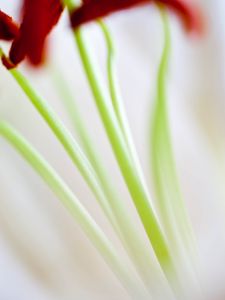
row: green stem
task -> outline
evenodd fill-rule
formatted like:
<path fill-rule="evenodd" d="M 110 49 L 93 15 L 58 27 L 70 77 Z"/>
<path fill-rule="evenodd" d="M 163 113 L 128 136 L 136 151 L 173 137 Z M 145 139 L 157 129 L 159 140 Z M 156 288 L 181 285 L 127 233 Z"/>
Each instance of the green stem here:
<path fill-rule="evenodd" d="M 166 99 L 166 78 L 170 54 L 170 33 L 168 17 L 166 12 L 164 9 L 160 9 L 163 26 L 164 36 L 164 47 L 158 72 L 157 87 L 157 95 L 155 105 L 155 109 L 153 113 L 152 135 L 151 142 L 151 154 L 152 172 L 155 186 L 156 196 L 159 206 L 162 221 L 164 224 L 164 228 L 170 238 L 169 239 L 174 254 L 178 251 L 177 247 L 181 249 L 187 247 L 190 249 L 190 245 L 192 241 L 192 236 L 188 217 L 184 202 L 181 195 L 179 184 L 177 176 L 175 162 L 170 134 L 169 124 Z"/>
<path fill-rule="evenodd" d="M 127 145 L 119 125 L 108 94 L 101 82 L 98 70 L 95 64 L 95 60 L 92 58 L 90 49 L 85 40 L 82 29 L 77 29 L 74 34 L 85 72 L 88 80 L 99 112 L 107 134 L 116 158 L 121 171 L 130 193 L 139 215 L 148 237 L 154 249 L 156 255 L 162 267 L 166 273 L 171 266 L 171 260 L 166 241 L 150 202 L 150 197 L 139 166 L 134 165 L 134 163 L 130 158 L 130 153 L 127 149 Z"/>
<path fill-rule="evenodd" d="M 141 299 L 146 296 L 142 291 L 138 281 L 135 277 L 133 273 L 120 257 L 109 240 L 100 228 L 95 222 L 70 189 L 51 166 L 47 162 L 18 132 L 6 123 L 1 121 L 0 124 L 0 135 L 6 139 L 24 158 L 42 178 L 56 195 L 62 203 L 69 211 L 75 220 L 77 221 L 91 241 L 103 257 L 112 270 L 117 276 L 135 300 L 136 299 Z"/>
<path fill-rule="evenodd" d="M 130 151 L 131 160 L 133 160 L 136 165 L 139 165 L 139 161 L 138 157 L 133 141 L 131 134 L 129 125 L 124 107 L 120 89 L 117 77 L 116 62 L 116 50 L 113 38 L 111 33 L 106 23 L 102 20 L 98 20 L 98 23 L 102 31 L 103 35 L 105 39 L 107 50 L 107 71 L 110 95 L 112 102 L 113 107 L 122 133 L 127 145 L 127 150 Z M 145 283 L 149 284 L 148 281 Z"/>
<path fill-rule="evenodd" d="M 99 203 L 125 247 L 125 248 L 128 253 L 132 252 L 134 258 L 140 257 L 139 261 L 141 261 L 143 270 L 146 268 L 147 258 L 144 264 L 144 256 L 140 258 L 141 255 L 138 251 L 138 245 L 141 244 L 140 239 L 135 239 L 133 234 L 128 225 L 132 223 L 132 220 L 126 224 L 128 220 L 126 208 L 119 199 L 112 198 L 113 195 L 109 195 L 105 189 L 105 186 L 102 185 L 98 175 L 91 164 L 74 139 L 71 134 L 66 128 L 58 117 L 47 103 L 37 94 L 28 81 L 18 70 L 14 69 L 10 71 L 16 80 L 34 106 L 45 120 L 59 140 L 76 166 L 77 166 L 87 183 L 95 195 Z M 150 263 L 150 259 L 148 255 L 148 260 Z M 128 246 L 128 240 L 130 241 Z"/>
<path fill-rule="evenodd" d="M 90 135 L 86 125 L 82 116 L 79 110 L 79 106 L 76 100 L 74 95 L 65 79 L 62 75 L 62 71 L 54 68 L 51 73 L 54 83 L 54 88 L 57 90 L 60 97 L 72 124 L 74 130 L 77 134 L 83 150 L 88 159 L 99 178 L 102 188 L 105 187 L 106 190 L 108 190 L 107 195 L 107 200 L 109 195 L 110 195 L 114 192 L 114 188 L 111 185 L 111 180 L 108 175 L 102 163 L 99 152 L 97 149 L 94 141 Z"/>
<path fill-rule="evenodd" d="M 10 72 L 26 95 L 31 102 L 49 126 L 58 139 L 61 143 L 64 148 L 73 162 L 77 167 L 80 172 L 90 188 L 93 192 L 100 205 L 111 223 L 115 230 L 120 234 L 120 229 L 114 217 L 108 201 L 105 196 L 99 184 L 95 171 L 92 167 L 90 163 L 80 147 L 71 134 L 64 125 L 61 120 L 50 107 L 47 102 L 42 99 L 36 92 L 26 78 L 16 69 L 12 69 Z"/>
<path fill-rule="evenodd" d="M 98 21 L 98 22 L 103 33 L 105 40 L 107 48 L 107 73 L 108 77 L 109 89 L 113 107 L 120 127 L 123 134 L 123 136 L 127 143 L 127 147 L 129 151 L 130 150 L 129 143 L 127 137 L 127 131 L 128 133 L 127 125 L 128 127 L 123 106 L 123 101 L 122 101 L 117 80 L 116 69 L 116 65 L 115 63 L 116 59 L 116 55 L 114 43 L 112 37 L 112 36 L 106 23 L 101 20 Z"/>
<path fill-rule="evenodd" d="M 95 170 L 102 188 L 108 200 L 118 225 L 121 230 L 121 236 L 123 245 L 136 269 L 138 272 L 149 292 L 154 293 L 154 281 L 159 280 L 159 271 L 155 262 L 139 233 L 134 223 L 132 218 L 129 214 L 124 201 L 121 197 L 119 197 L 111 183 L 112 181 L 100 158 L 94 142 L 91 138 L 89 133 L 84 123 L 84 119 L 79 112 L 79 108 L 69 87 L 63 76 L 61 76 L 62 72 L 54 69 L 53 76 L 55 87 L 58 90 L 73 125 L 75 132 L 77 132 L 85 153 L 89 160 Z"/>
<path fill-rule="evenodd" d="M 109 29 L 107 25 L 103 21 L 99 20 L 99 24 L 105 38 L 107 49 L 108 54 L 107 61 L 107 70 L 109 86 L 110 95 L 112 102 L 116 117 L 125 141 L 127 145 L 127 149 L 130 154 L 131 158 L 134 162 L 135 166 L 139 168 L 139 173 L 141 173 L 139 159 L 133 141 L 129 125 L 124 107 L 119 85 L 117 80 L 116 63 L 116 52 L 113 39 Z"/>

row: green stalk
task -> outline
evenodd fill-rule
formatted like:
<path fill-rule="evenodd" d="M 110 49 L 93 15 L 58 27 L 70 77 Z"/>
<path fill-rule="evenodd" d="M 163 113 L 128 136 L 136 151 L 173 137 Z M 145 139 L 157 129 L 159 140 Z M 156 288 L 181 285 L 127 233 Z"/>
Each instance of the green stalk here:
<path fill-rule="evenodd" d="M 113 38 L 111 33 L 106 23 L 102 20 L 98 20 L 98 23 L 101 29 L 106 43 L 107 51 L 107 73 L 109 86 L 109 90 L 112 103 L 117 119 L 125 141 L 126 141 L 128 151 L 130 151 L 131 159 L 139 166 L 139 161 L 138 157 L 132 138 L 129 125 L 127 118 L 119 85 L 116 67 L 116 50 Z"/>
<path fill-rule="evenodd" d="M 93 192 L 100 205 L 114 228 L 119 235 L 120 233 L 120 229 L 114 217 L 109 204 L 99 184 L 95 171 L 88 160 L 80 147 L 71 134 L 64 125 L 61 120 L 50 107 L 47 102 L 42 99 L 33 88 L 26 78 L 16 69 L 12 69 L 10 72 L 28 98 L 46 122 L 47 123 L 66 151 L 71 159 L 78 169 L 88 185 Z"/>
<path fill-rule="evenodd" d="M 119 166 L 129 191 L 137 210 L 143 225 L 157 257 L 162 267 L 168 276 L 168 271 L 171 267 L 171 258 L 168 249 L 167 243 L 159 225 L 155 212 L 154 212 L 150 202 L 150 197 L 139 166 L 138 167 L 130 157 L 130 152 L 127 148 L 127 144 L 119 125 L 110 99 L 107 92 L 102 84 L 97 67 L 94 60 L 91 55 L 91 51 L 85 39 L 82 29 L 77 29 L 74 34 L 85 72 L 94 97 L 95 101 L 97 107 L 110 142 Z"/>
<path fill-rule="evenodd" d="M 62 71 L 53 69 L 51 73 L 53 79 L 54 87 L 57 91 L 60 97 L 68 115 L 74 130 L 77 134 L 82 146 L 82 149 L 87 157 L 93 168 L 98 176 L 103 190 L 103 186 L 109 192 L 105 193 L 108 200 L 108 196 L 114 193 L 114 189 L 111 185 L 111 180 L 108 175 L 103 165 L 99 152 L 96 147 L 96 145 L 94 141 L 90 135 L 84 120 L 79 110 L 79 105 L 76 100 L 74 94 L 65 79 L 62 75 Z"/>
<path fill-rule="evenodd" d="M 164 17 L 164 15 L 160 9 L 161 16 L 163 21 L 164 39 L 164 46 L 162 54 L 158 72 L 157 85 L 157 95 L 155 104 L 155 108 L 153 113 L 152 124 L 151 155 L 152 155 L 151 159 L 152 173 L 153 176 L 156 195 L 156 198 L 158 202 L 161 215 L 162 222 L 166 231 L 170 241 L 174 242 L 174 232 L 171 228 L 171 217 L 172 213 L 170 207 L 170 203 L 168 203 L 167 198 L 164 194 L 165 187 L 162 178 L 162 167 L 164 171 L 165 166 L 163 165 L 164 152 L 169 149 L 167 147 L 164 151 L 165 144 L 167 140 L 167 127 L 164 127 L 167 117 L 166 113 L 165 100 L 165 74 L 167 74 L 168 62 L 169 58 L 170 46 L 170 35 L 166 18 L 166 13 Z"/>
<path fill-rule="evenodd" d="M 163 26 L 164 36 L 164 47 L 158 72 L 157 87 L 157 93 L 153 115 L 152 131 L 151 138 L 151 159 L 152 173 L 155 187 L 156 197 L 161 215 L 161 219 L 170 241 L 170 245 L 174 254 L 179 252 L 178 247 L 183 253 L 186 246 L 190 250 L 192 247 L 192 235 L 189 221 L 185 205 L 181 195 L 179 184 L 176 171 L 176 167 L 170 134 L 170 127 L 168 117 L 168 112 L 166 100 L 166 78 L 170 54 L 170 31 L 168 17 L 166 12 L 164 9 L 160 9 Z"/>
<path fill-rule="evenodd" d="M 6 139 L 23 157 L 42 178 L 44 181 L 56 195 L 62 203 L 68 210 L 76 221 L 80 226 L 115 274 L 130 294 L 135 299 L 147 299 L 145 294 L 141 287 L 137 278 L 135 278 L 134 274 L 119 256 L 111 243 L 99 226 L 95 222 L 66 184 L 49 164 L 18 132 L 6 123 L 1 121 L 0 124 L 0 135 Z"/>
<path fill-rule="evenodd" d="M 95 170 L 102 188 L 108 200 L 118 225 L 119 225 L 121 232 L 122 243 L 137 271 L 150 293 L 154 293 L 154 283 L 156 280 L 163 280 L 163 278 L 159 279 L 158 276 L 161 276 L 158 271 L 157 266 L 154 261 L 154 260 L 139 233 L 131 217 L 128 212 L 123 199 L 119 197 L 111 183 L 112 181 L 99 156 L 96 146 L 89 133 L 84 123 L 85 119 L 80 115 L 79 108 L 69 87 L 63 76 L 61 76 L 62 72 L 54 70 L 53 74 L 54 78 L 55 88 L 57 89 L 73 125 L 75 131 L 78 135 L 82 145 L 83 149 L 89 160 Z"/>
<path fill-rule="evenodd" d="M 127 147 L 129 151 L 130 150 L 129 143 L 129 139 L 127 138 L 128 128 L 127 122 L 121 97 L 119 87 L 117 80 L 116 67 L 116 55 L 114 43 L 110 32 L 108 27 L 105 22 L 101 21 L 103 20 L 98 20 L 98 22 L 102 31 L 106 43 L 107 49 L 107 72 L 109 87 L 110 96 L 111 98 L 113 107 L 120 127 L 123 134 L 123 136 L 127 143 Z"/>
<path fill-rule="evenodd" d="M 130 231 L 129 224 L 133 221 L 125 222 L 128 220 L 126 208 L 119 199 L 112 198 L 113 195 L 107 194 L 105 187 L 99 179 L 99 177 L 88 159 L 65 126 L 47 103 L 37 94 L 28 81 L 18 70 L 14 69 L 10 71 L 10 72 L 16 80 L 31 102 L 47 123 L 63 146 L 73 162 L 77 167 L 96 197 L 100 205 L 111 223 L 119 238 L 125 246 L 125 250 L 130 254 L 132 252 L 134 258 L 140 257 L 139 261 L 142 261 L 142 269 L 146 268 L 143 258 L 139 252 L 138 244 L 141 240 L 133 238 L 135 232 Z M 148 259 L 150 263 L 150 259 L 148 255 Z M 130 241 L 128 246 L 128 240 Z"/>
<path fill-rule="evenodd" d="M 110 95 L 115 114 L 116 114 L 117 120 L 123 135 L 125 141 L 127 145 L 127 149 L 131 156 L 131 160 L 133 160 L 137 168 L 139 168 L 139 173 L 141 173 L 139 160 L 135 146 L 133 140 L 130 129 L 125 110 L 117 78 L 116 65 L 116 51 L 113 39 L 107 24 L 100 20 L 98 22 L 103 33 L 106 43 L 108 55 L 107 60 L 107 71 L 109 87 Z"/>

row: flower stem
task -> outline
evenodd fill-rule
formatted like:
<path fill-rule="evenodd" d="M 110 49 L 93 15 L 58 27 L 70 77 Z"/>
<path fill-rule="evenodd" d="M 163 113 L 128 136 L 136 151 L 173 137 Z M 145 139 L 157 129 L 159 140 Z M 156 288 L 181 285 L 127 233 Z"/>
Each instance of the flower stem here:
<path fill-rule="evenodd" d="M 171 259 L 166 241 L 161 229 L 155 213 L 150 202 L 150 197 L 139 166 L 135 165 L 134 161 L 131 160 L 130 153 L 127 149 L 127 144 L 119 125 L 110 99 L 107 92 L 102 84 L 97 67 L 95 64 L 95 60 L 92 58 L 90 49 L 85 39 L 82 28 L 76 30 L 74 34 L 85 72 L 94 97 L 95 101 L 97 107 L 110 142 L 119 166 L 139 215 L 148 237 L 152 245 L 159 262 L 166 273 L 171 266 Z"/>
<path fill-rule="evenodd" d="M 180 249 L 181 252 L 185 252 L 184 248 L 191 250 L 192 246 L 192 235 L 188 217 L 184 202 L 181 195 L 180 188 L 177 176 L 176 167 L 172 146 L 168 116 L 168 112 L 166 100 L 166 77 L 168 69 L 168 65 L 170 54 L 170 31 L 168 17 L 166 12 L 164 9 L 160 9 L 164 34 L 164 46 L 158 71 L 157 86 L 157 94 L 155 102 L 155 106 L 152 119 L 151 130 L 151 160 L 152 172 L 157 200 L 159 205 L 159 209 L 161 214 L 161 218 L 165 231 L 169 237 L 170 246 L 176 259 Z"/>
<path fill-rule="evenodd" d="M 109 87 L 110 95 L 112 102 L 113 107 L 121 130 L 124 138 L 126 142 L 128 151 L 130 151 L 131 160 L 133 160 L 138 166 L 139 164 L 138 157 L 133 141 L 131 134 L 129 125 L 124 107 L 120 89 L 117 78 L 116 65 L 116 50 L 113 38 L 111 33 L 106 23 L 102 20 L 98 20 L 98 23 L 102 31 L 103 35 L 105 39 L 107 50 L 107 71 Z M 144 276 L 146 283 L 149 284 L 149 280 L 146 281 L 146 276 Z M 142 257 L 143 255 L 145 253 L 142 253 Z M 139 263 L 140 266 L 140 260 Z"/>
<path fill-rule="evenodd" d="M 45 101 L 39 96 L 25 77 L 16 69 L 12 69 L 10 72 L 29 99 L 34 106 L 43 118 L 47 123 L 53 132 L 61 143 L 64 148 L 73 162 L 77 167 L 80 172 L 88 185 L 93 192 L 100 205 L 114 228 L 120 235 L 120 229 L 115 219 L 109 204 L 100 186 L 95 172 L 87 158 L 80 147 L 71 134 L 64 125 L 60 118 L 59 118 L 51 108 L 46 101 Z"/>
<path fill-rule="evenodd" d="M 49 164 L 19 133 L 5 122 L 1 121 L 0 124 L 0 135 L 6 139 L 24 158 L 42 178 L 56 195 L 62 203 L 69 211 L 73 217 L 78 223 L 110 267 L 134 299 L 146 299 L 145 294 L 138 282 L 133 273 L 120 257 L 109 240 L 104 233 L 92 218 L 66 184 Z"/>
<path fill-rule="evenodd" d="M 110 95 L 112 102 L 112 103 L 117 119 L 125 140 L 126 140 L 128 150 L 130 150 L 128 139 L 127 135 L 129 130 L 128 127 L 122 100 L 117 80 L 116 69 L 116 55 L 114 43 L 112 37 L 112 36 L 106 23 L 101 20 L 98 20 L 101 29 L 104 36 L 107 48 L 107 71 L 109 87 Z"/>
<path fill-rule="evenodd" d="M 142 279 L 148 291 L 153 295 L 155 288 L 154 283 L 161 280 L 161 285 L 164 285 L 164 291 L 166 291 L 166 282 L 148 248 L 139 233 L 126 207 L 124 200 L 117 194 L 114 186 L 112 186 L 112 181 L 103 163 L 102 159 L 100 159 L 99 154 L 94 141 L 92 140 L 85 123 L 84 125 L 85 120 L 81 115 L 77 104 L 73 94 L 63 76 L 61 76 L 62 72 L 54 69 L 52 73 L 55 88 L 58 90 L 59 94 L 62 99 L 72 123 L 75 131 L 78 135 L 82 145 L 83 149 L 89 160 L 95 170 L 102 188 L 108 200 L 121 231 L 121 238 L 123 245 L 138 273 Z"/>

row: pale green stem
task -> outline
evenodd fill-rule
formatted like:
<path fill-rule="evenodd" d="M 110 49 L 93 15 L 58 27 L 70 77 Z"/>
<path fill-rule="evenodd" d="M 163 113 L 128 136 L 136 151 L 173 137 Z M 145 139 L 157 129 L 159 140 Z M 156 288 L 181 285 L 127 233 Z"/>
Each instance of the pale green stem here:
<path fill-rule="evenodd" d="M 177 177 L 176 169 L 170 134 L 168 117 L 166 99 L 166 78 L 170 53 L 170 35 L 169 24 L 167 14 L 163 9 L 160 10 L 163 23 L 164 37 L 164 47 L 158 72 L 157 87 L 157 95 L 155 105 L 155 109 L 153 113 L 152 135 L 151 144 L 151 152 L 152 156 L 151 160 L 152 166 L 152 171 L 158 203 L 161 214 L 161 218 L 164 224 L 164 228 L 170 238 L 170 245 L 172 246 L 174 253 L 178 250 L 176 247 L 184 248 L 183 241 L 189 249 L 192 242 L 192 235 L 188 218 L 184 202 L 181 196 L 179 184 Z"/>
<path fill-rule="evenodd" d="M 156 198 L 158 202 L 161 215 L 162 223 L 164 224 L 164 228 L 167 233 L 169 237 L 169 241 L 171 242 L 171 237 L 174 244 L 173 232 L 174 233 L 171 229 L 171 213 L 169 205 L 166 198 L 164 194 L 165 193 L 162 178 L 162 171 L 161 169 L 165 167 L 162 162 L 162 152 L 165 145 L 163 145 L 162 141 L 166 142 L 164 138 L 167 128 L 164 128 L 165 122 L 165 74 L 167 74 L 167 68 L 169 56 L 170 44 L 170 38 L 166 16 L 164 16 L 165 12 L 161 10 L 161 15 L 163 20 L 164 38 L 164 46 L 160 64 L 159 66 L 157 82 L 157 94 L 155 106 L 152 119 L 152 129 L 151 150 L 152 156 L 151 160 L 152 172 L 156 194 Z"/>
<path fill-rule="evenodd" d="M 101 229 L 82 205 L 67 185 L 50 165 L 18 132 L 6 123 L 1 121 L 0 124 L 0 135 L 6 139 L 24 158 L 42 178 L 56 195 L 62 203 L 69 211 L 73 217 L 83 230 L 115 274 L 133 298 L 138 300 L 141 299 L 145 299 L 145 294 L 140 284 L 140 287 L 138 279 L 134 275 L 133 271 L 129 269 L 129 268 L 120 257 L 109 240 Z"/>
<path fill-rule="evenodd" d="M 112 194 L 114 189 L 111 185 L 111 180 L 108 175 L 102 163 L 99 152 L 96 147 L 95 143 L 91 137 L 85 123 L 85 121 L 80 112 L 78 103 L 77 103 L 74 95 L 75 93 L 71 91 L 70 87 L 62 75 L 61 71 L 54 68 L 51 73 L 54 81 L 54 86 L 58 93 L 66 110 L 75 131 L 78 135 L 78 137 L 82 145 L 82 148 L 99 178 L 103 189 L 104 186 L 107 191 L 108 189 L 107 197 Z"/>
<path fill-rule="evenodd" d="M 129 214 L 123 199 L 118 196 L 114 188 L 111 184 L 112 181 L 103 165 L 102 161 L 100 158 L 94 142 L 91 138 L 89 133 L 84 123 L 84 118 L 80 115 L 79 108 L 69 87 L 63 76 L 61 76 L 62 72 L 54 70 L 53 75 L 55 84 L 55 88 L 59 91 L 59 94 L 62 99 L 75 130 L 77 132 L 83 147 L 83 149 L 96 172 L 98 176 L 101 187 L 107 198 L 111 207 L 121 231 L 122 242 L 141 278 L 150 292 L 153 292 L 154 288 L 154 283 L 159 274 L 154 260 L 140 235 L 137 230 L 132 218 Z"/>
<path fill-rule="evenodd" d="M 128 150 L 130 150 L 129 148 L 129 144 L 127 140 L 127 129 L 125 128 L 125 124 L 127 124 L 127 120 L 125 119 L 125 115 L 123 106 L 123 102 L 121 98 L 121 97 L 117 80 L 116 70 L 116 66 L 115 62 L 116 58 L 115 48 L 112 37 L 106 24 L 106 23 L 101 20 L 97 20 L 103 33 L 105 40 L 107 48 L 107 73 L 108 77 L 109 89 L 113 107 L 120 127 L 124 137 L 127 143 Z"/>
<path fill-rule="evenodd" d="M 106 215 L 116 231 L 120 234 L 120 230 L 110 208 L 108 201 L 105 196 L 100 186 L 98 181 L 97 176 L 90 163 L 82 151 L 80 147 L 66 127 L 64 125 L 61 120 L 50 107 L 47 102 L 42 99 L 36 92 L 26 78 L 16 69 L 12 69 L 10 72 L 33 105 L 44 119 L 58 139 L 70 157 L 73 162 L 77 167 L 80 172 L 90 188 L 93 192 Z"/>
<path fill-rule="evenodd" d="M 95 101 L 97 107 L 110 142 L 119 166 L 124 178 L 143 225 L 157 257 L 162 267 L 168 276 L 168 269 L 171 268 L 171 258 L 168 249 L 167 243 L 161 229 L 154 211 L 151 205 L 150 198 L 143 175 L 140 170 L 140 167 L 135 165 L 130 157 L 130 153 L 127 149 L 127 144 L 122 133 L 109 97 L 107 92 L 102 84 L 98 69 L 93 58 L 92 59 L 91 51 L 85 39 L 82 29 L 77 29 L 74 34 L 84 69 L 92 91 Z"/>
<path fill-rule="evenodd" d="M 109 89 L 113 107 L 119 124 L 121 130 L 124 138 L 127 144 L 127 148 L 130 153 L 131 157 L 137 165 L 139 165 L 137 152 L 136 151 L 132 138 L 127 118 L 123 103 L 123 101 L 120 90 L 116 69 L 116 51 L 112 35 L 106 23 L 102 20 L 98 20 L 98 23 L 103 33 L 105 40 L 107 48 L 107 73 L 108 77 Z"/>
<path fill-rule="evenodd" d="M 131 158 L 134 162 L 135 166 L 139 168 L 139 172 L 141 175 L 142 171 L 140 169 L 140 164 L 136 149 L 133 140 L 130 129 L 126 114 L 123 103 L 123 100 L 121 94 L 120 89 L 117 78 L 116 65 L 116 52 L 113 39 L 109 29 L 107 25 L 103 21 L 99 20 L 99 24 L 102 30 L 103 34 L 105 38 L 108 54 L 107 61 L 107 69 L 109 88 L 111 98 L 113 107 L 121 130 L 125 141 L 127 145 L 127 150 L 130 152 Z"/>

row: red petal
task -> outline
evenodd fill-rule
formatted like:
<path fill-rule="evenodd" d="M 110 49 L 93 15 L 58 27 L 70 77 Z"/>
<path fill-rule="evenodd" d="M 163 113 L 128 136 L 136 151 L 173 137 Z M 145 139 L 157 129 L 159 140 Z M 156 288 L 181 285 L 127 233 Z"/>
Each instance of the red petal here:
<path fill-rule="evenodd" d="M 0 10 L 0 40 L 9 40 L 9 41 L 13 39 L 17 36 L 18 36 L 19 31 L 18 27 L 11 17 L 4 13 Z"/>
<path fill-rule="evenodd" d="M 186 30 L 189 31 L 202 32 L 203 30 L 203 18 L 200 11 L 199 7 L 198 7 L 189 1 L 187 0 L 154 0 L 165 5 L 172 10 L 178 15 L 179 15 L 183 23 Z"/>
<path fill-rule="evenodd" d="M 11 62 L 9 58 L 4 55 L 3 55 L 1 59 L 4 66 L 9 70 L 15 68 L 15 65 Z"/>
<path fill-rule="evenodd" d="M 63 8 L 61 4 L 60 0 L 24 0 L 23 17 L 22 23 L 20 27 L 20 35 L 15 40 L 12 45 L 9 56 L 11 61 L 16 65 L 22 61 L 26 56 L 32 64 L 36 65 L 40 64 L 43 60 L 44 56 L 44 51 L 46 39 L 49 33 L 57 22 L 62 12 Z"/>
<path fill-rule="evenodd" d="M 134 6 L 145 4 L 152 2 L 160 3 L 175 11 L 181 18 L 187 30 L 194 30 L 199 31 L 201 22 L 200 17 L 199 11 L 193 5 L 189 4 L 183 0 L 85 0 L 82 6 L 75 10 L 71 15 L 71 19 L 72 27 L 75 28 L 87 22 L 95 20 L 95 19 L 103 17 L 114 12 L 133 7 Z"/>
<path fill-rule="evenodd" d="M 107 16 L 109 14 L 138 5 L 143 4 L 150 3 L 150 1 L 148 0 L 86 0 L 81 7 L 80 7 L 72 12 L 71 17 L 71 23 L 73 28 L 79 27 L 81 25 L 87 22 L 95 20 L 95 19 Z"/>

